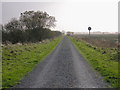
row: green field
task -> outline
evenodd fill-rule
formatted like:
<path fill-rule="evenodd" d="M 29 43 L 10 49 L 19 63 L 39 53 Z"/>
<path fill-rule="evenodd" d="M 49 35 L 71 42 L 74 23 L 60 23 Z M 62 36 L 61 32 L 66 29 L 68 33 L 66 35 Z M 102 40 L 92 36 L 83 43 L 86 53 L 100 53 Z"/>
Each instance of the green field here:
<path fill-rule="evenodd" d="M 118 34 L 92 34 L 91 33 L 90 38 L 88 34 L 81 34 L 79 35 L 74 35 L 75 38 L 76 36 L 76 38 L 84 41 L 88 43 L 89 43 L 89 39 L 90 41 L 90 43 L 95 46 L 99 47 L 108 48 L 106 47 L 113 48 L 117 48 L 118 46 Z"/>
<path fill-rule="evenodd" d="M 13 45 L 3 46 L 2 51 L 2 87 L 4 88 L 8 88 L 13 86 L 19 83 L 18 81 L 22 79 L 21 78 L 33 69 L 36 65 L 37 64 L 44 58 L 55 48 L 62 38 L 63 37 L 58 37 L 60 38 L 57 38 L 53 40 L 42 43 L 30 43 L 22 45 Z"/>
<path fill-rule="evenodd" d="M 78 50 L 91 66 L 93 69 L 94 70 L 98 72 L 102 75 L 105 81 L 106 82 L 110 83 L 112 87 L 120 87 L 120 85 L 118 83 L 118 56 L 120 53 L 120 51 L 119 50 L 115 48 L 110 48 L 112 47 L 108 48 L 98 47 L 93 45 L 89 46 L 90 45 L 86 42 L 85 42 L 79 38 L 77 38 L 78 36 L 77 37 L 75 36 L 71 37 L 69 37 L 70 39 Z"/>

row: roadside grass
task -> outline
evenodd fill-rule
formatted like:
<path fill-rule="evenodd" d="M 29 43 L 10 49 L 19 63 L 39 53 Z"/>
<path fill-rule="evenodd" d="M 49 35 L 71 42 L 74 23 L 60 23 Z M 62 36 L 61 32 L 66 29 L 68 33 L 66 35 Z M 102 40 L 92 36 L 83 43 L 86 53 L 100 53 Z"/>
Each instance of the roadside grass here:
<path fill-rule="evenodd" d="M 118 79 L 119 79 L 118 76 L 118 57 L 120 53 L 120 52 L 117 48 L 117 50 L 113 48 L 112 49 L 110 48 L 100 48 L 93 46 L 88 46 L 90 45 L 86 43 L 73 37 L 69 37 L 72 42 L 77 49 L 87 61 L 89 64 L 90 62 L 91 67 L 95 70 L 99 72 L 99 74 L 101 74 L 102 75 L 104 80 L 109 83 L 110 83 L 112 87 L 117 88 L 119 87 L 120 89 L 120 86 L 118 82 L 119 82 Z"/>
<path fill-rule="evenodd" d="M 6 46 L 2 47 L 2 87 L 4 88 L 8 88 L 13 86 L 19 83 L 18 81 L 22 79 L 21 78 L 25 75 L 27 75 L 28 72 L 32 71 L 33 68 L 42 60 L 55 48 L 62 38 L 63 37 L 58 37 L 60 38 L 57 38 L 53 40 L 47 42 L 41 43 L 34 43 L 22 45 L 16 45 Z"/>

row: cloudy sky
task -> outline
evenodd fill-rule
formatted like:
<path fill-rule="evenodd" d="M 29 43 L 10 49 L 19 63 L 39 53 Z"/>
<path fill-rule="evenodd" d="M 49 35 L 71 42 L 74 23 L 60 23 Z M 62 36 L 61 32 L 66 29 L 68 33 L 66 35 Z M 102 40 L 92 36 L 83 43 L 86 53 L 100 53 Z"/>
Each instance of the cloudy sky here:
<path fill-rule="evenodd" d="M 15 0 L 2 0 L 2 4 L 1 3 L 0 5 L 0 9 L 2 5 L 2 16 L 0 14 L 0 17 L 2 17 L 2 22 L 4 24 L 11 20 L 10 19 L 14 17 L 18 18 L 19 17 L 21 12 L 32 10 L 37 11 L 37 10 L 44 11 L 45 11 L 50 15 L 55 17 L 57 21 L 56 24 L 56 28 L 55 26 L 54 30 L 58 30 L 62 31 L 63 30 L 67 31 L 80 32 L 87 32 L 88 30 L 87 31 L 88 26 L 90 26 L 92 27 L 92 31 L 112 32 L 117 32 L 118 30 L 118 1 L 120 0 L 43 0 L 29 0 L 29 3 L 28 0 L 18 0 L 16 3 Z M 0 10 L 1 12 L 1 9 Z"/>

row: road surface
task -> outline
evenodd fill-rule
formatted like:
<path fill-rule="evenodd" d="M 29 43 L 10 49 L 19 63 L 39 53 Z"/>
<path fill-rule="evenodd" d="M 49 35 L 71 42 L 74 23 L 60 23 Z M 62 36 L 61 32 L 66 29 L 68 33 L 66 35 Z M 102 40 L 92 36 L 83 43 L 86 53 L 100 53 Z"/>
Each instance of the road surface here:
<path fill-rule="evenodd" d="M 60 42 L 50 55 L 49 55 L 42 61 L 27 75 L 20 81 L 20 84 L 16 85 L 15 88 L 103 88 L 107 87 L 107 84 L 103 82 L 102 77 L 100 77 L 97 73 L 92 70 L 90 66 L 86 61 L 79 53 L 74 46 L 67 36 L 65 36 Z"/>

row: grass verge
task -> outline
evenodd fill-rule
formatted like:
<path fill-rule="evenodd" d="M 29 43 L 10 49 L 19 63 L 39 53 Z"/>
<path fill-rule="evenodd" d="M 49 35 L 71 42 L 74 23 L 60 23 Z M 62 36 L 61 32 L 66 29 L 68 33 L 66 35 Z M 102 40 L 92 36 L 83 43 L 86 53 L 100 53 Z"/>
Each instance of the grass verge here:
<path fill-rule="evenodd" d="M 120 87 L 120 85 L 118 83 L 118 51 L 117 51 L 113 49 L 111 50 L 110 48 L 110 51 L 107 47 L 107 51 L 102 48 L 94 47 L 95 46 L 90 46 L 84 42 L 73 37 L 69 37 L 72 42 L 77 49 L 87 61 L 89 64 L 90 62 L 91 67 L 95 70 L 97 71 L 103 76 L 104 80 L 112 85 L 112 87 L 116 88 Z"/>
<path fill-rule="evenodd" d="M 22 45 L 18 45 L 4 46 L 2 49 L 2 87 L 4 88 L 8 88 L 13 86 L 19 83 L 17 82 L 22 79 L 21 78 L 29 72 L 32 71 L 33 68 L 44 58 L 55 48 L 62 38 L 63 37 L 59 37 L 59 38 L 52 40 L 48 42 L 42 43 L 34 43 Z"/>

